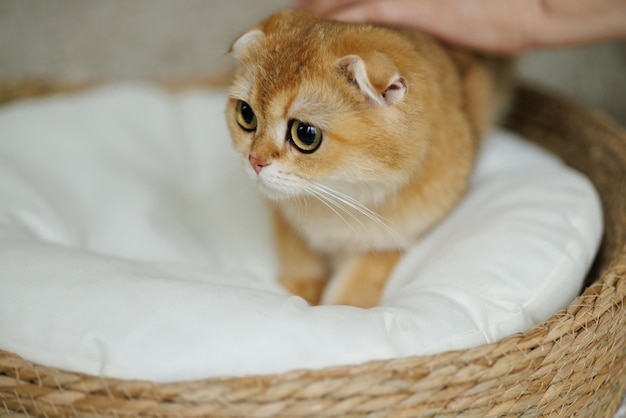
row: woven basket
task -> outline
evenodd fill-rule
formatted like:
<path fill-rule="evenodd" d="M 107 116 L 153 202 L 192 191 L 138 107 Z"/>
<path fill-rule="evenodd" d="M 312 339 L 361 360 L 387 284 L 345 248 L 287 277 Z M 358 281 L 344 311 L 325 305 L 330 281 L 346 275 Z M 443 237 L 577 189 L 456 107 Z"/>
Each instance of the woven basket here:
<path fill-rule="evenodd" d="M 624 303 L 626 290 L 626 133 L 603 116 L 529 88 L 521 88 L 517 97 L 508 127 L 559 155 L 570 165 L 587 174 L 599 191 L 603 202 L 606 230 L 600 251 L 588 279 L 589 286 L 567 309 L 527 331 L 505 338 L 499 342 L 465 350 L 317 370 L 304 370 L 275 375 L 209 379 L 165 384 L 104 378 L 60 370 L 31 363 L 12 353 L 0 351 L 0 415 L 25 416 L 116 416 L 194 417 L 205 416 L 244 417 L 358 417 L 524 417 L 547 416 L 611 417 L 620 404 L 626 388 L 626 315 Z M 20 84 L 0 86 L 0 103 L 19 97 L 57 91 L 56 87 Z"/>

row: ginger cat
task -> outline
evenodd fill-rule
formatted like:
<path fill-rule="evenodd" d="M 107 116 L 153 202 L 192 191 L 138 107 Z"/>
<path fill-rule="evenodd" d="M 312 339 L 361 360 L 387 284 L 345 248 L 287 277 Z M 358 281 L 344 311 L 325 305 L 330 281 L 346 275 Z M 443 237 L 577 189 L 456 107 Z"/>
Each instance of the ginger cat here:
<path fill-rule="evenodd" d="M 230 49 L 238 64 L 225 113 L 235 149 L 241 154 L 245 168 L 274 207 L 274 220 L 282 286 L 313 304 L 343 304 L 369 308 L 377 304 L 389 274 L 404 251 L 452 209 L 466 189 L 480 139 L 504 107 L 509 72 L 507 64 L 443 45 L 421 33 L 381 26 L 330 21 L 305 12 L 281 11 L 266 19 L 236 40 Z"/>

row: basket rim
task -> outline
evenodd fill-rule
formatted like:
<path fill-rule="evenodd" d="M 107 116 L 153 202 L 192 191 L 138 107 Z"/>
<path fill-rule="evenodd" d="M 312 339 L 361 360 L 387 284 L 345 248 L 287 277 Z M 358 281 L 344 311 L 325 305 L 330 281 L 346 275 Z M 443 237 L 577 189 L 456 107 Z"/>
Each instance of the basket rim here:
<path fill-rule="evenodd" d="M 158 413 L 166 416 L 173 411 L 195 414 L 206 413 L 228 416 L 274 416 L 278 414 L 302 416 L 331 411 L 338 415 L 368 410 L 365 405 L 376 410 L 389 410 L 403 405 L 409 408 L 419 407 L 425 415 L 437 405 L 472 408 L 489 416 L 522 411 L 538 411 L 537 407 L 559 396 L 546 390 L 539 395 L 509 390 L 501 394 L 499 404 L 480 401 L 481 388 L 487 391 L 519 372 L 535 376 L 545 373 L 553 382 L 558 376 L 541 368 L 548 364 L 547 357 L 569 354 L 568 344 L 577 344 L 581 347 L 592 344 L 588 330 L 603 330 L 605 336 L 620 335 L 612 345 L 616 354 L 610 362 L 618 377 L 614 384 L 612 401 L 604 399 L 603 414 L 616 410 L 626 387 L 626 337 L 623 330 L 626 326 L 624 309 L 626 297 L 626 245 L 623 238 L 608 266 L 592 284 L 566 308 L 558 312 L 546 321 L 495 342 L 468 349 L 325 368 L 295 370 L 277 374 L 236 377 L 214 377 L 190 381 L 163 383 L 102 377 L 62 370 L 30 362 L 16 354 L 0 350 L 0 416 L 3 409 L 10 411 L 56 413 L 63 416 L 79 411 L 149 414 Z M 616 144 L 626 150 L 626 131 L 602 114 L 590 111 L 574 103 L 526 85 L 519 93 L 560 104 L 600 132 L 608 132 Z M 561 412 L 577 411 L 578 402 L 565 403 Z M 72 90 L 66 86 L 55 89 L 53 84 L 44 89 L 43 93 Z M 456 393 L 454 401 L 443 399 L 442 390 Z M 330 395 L 341 392 L 339 407 Z M 0 104 L 20 96 L 13 93 L 7 101 L 0 93 Z M 609 317 L 618 319 L 617 324 L 606 323 Z M 599 374 L 607 373 L 604 366 L 595 371 Z M 468 389 L 467 384 L 473 379 L 476 386 Z M 12 88 L 19 90 L 19 84 L 9 83 Z M 539 376 L 547 387 L 547 377 Z M 0 84 L 0 92 L 7 90 Z M 34 88 L 36 96 L 42 92 Z"/>

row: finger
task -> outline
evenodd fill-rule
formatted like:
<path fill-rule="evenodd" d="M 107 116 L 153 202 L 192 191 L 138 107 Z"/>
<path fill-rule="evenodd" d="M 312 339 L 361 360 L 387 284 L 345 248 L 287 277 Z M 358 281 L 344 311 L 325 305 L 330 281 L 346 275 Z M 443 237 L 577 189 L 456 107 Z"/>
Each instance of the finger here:
<path fill-rule="evenodd" d="M 330 17 L 346 21 L 366 21 L 412 27 L 417 28 L 454 43 L 494 52 L 513 52 L 522 50 L 529 46 L 528 31 L 529 21 L 536 12 L 533 6 L 536 2 L 525 0 L 513 0 L 504 2 L 500 0 L 377 0 L 369 2 L 354 3 L 332 13 Z"/>
<path fill-rule="evenodd" d="M 619 0 L 578 0 L 574 2 L 567 0 L 544 0 L 543 3 L 541 19 L 536 22 L 534 34 L 537 44 L 546 46 L 573 45 L 595 41 L 624 38 L 626 37 L 626 2 Z"/>

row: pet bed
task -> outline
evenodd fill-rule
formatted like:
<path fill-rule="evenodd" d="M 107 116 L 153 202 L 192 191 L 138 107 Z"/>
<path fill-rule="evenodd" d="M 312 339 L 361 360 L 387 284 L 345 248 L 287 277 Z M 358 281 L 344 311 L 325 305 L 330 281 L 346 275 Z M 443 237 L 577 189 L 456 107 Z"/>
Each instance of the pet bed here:
<path fill-rule="evenodd" d="M 587 373 L 583 370 L 591 363 L 566 361 L 567 369 L 556 363 L 566 357 L 597 349 L 595 337 L 591 338 L 588 332 L 623 332 L 623 314 L 605 320 L 600 330 L 602 312 L 620 310 L 623 306 L 623 279 L 609 263 L 620 256 L 623 235 L 621 227 L 607 230 L 603 247 L 591 276 L 601 278 L 565 310 L 526 332 L 514 335 L 496 343 L 481 345 L 472 349 L 421 356 L 415 356 L 323 369 L 295 371 L 255 377 L 221 378 L 164 384 L 92 377 L 82 374 L 35 365 L 4 351 L 0 360 L 1 396 L 6 407 L 35 413 L 70 414 L 77 411 L 107 414 L 186 415 L 266 416 L 293 415 L 305 416 L 366 414 L 418 416 L 421 412 L 425 416 L 447 413 L 457 417 L 461 412 L 478 416 L 539 411 L 560 399 L 559 411 L 580 410 L 582 398 L 586 406 L 602 403 L 605 412 L 615 407 L 623 390 L 624 349 L 622 336 L 613 338 L 608 350 L 606 346 L 598 357 L 610 361 L 611 367 L 599 367 L 598 363 Z M 57 255 L 80 242 L 86 248 L 117 259 L 101 269 L 128 272 L 129 263 L 141 260 L 154 264 L 154 256 L 162 262 L 151 273 L 154 280 L 165 281 L 173 268 L 177 277 L 180 272 L 172 267 L 191 258 L 194 262 L 187 272 L 189 284 L 195 283 L 202 268 L 202 254 L 178 253 L 155 239 L 151 248 L 139 248 L 130 240 L 127 248 L 121 250 L 107 234 L 107 225 L 99 225 L 104 230 L 95 236 L 104 238 L 96 242 L 90 240 L 94 235 L 79 228 L 67 229 L 68 219 L 61 219 L 54 213 L 49 215 L 54 220 L 39 224 L 36 217 L 23 216 L 18 224 L 28 231 L 38 231 L 39 238 L 44 237 L 45 247 L 28 254 L 49 261 L 36 268 L 53 272 L 64 272 L 54 260 Z M 215 177 L 207 176 L 204 182 L 188 184 L 189 173 L 201 174 L 203 165 L 192 157 L 203 155 L 192 147 L 185 149 L 192 161 L 188 169 L 176 174 L 183 177 L 172 183 L 159 177 L 160 161 L 153 158 L 150 147 L 146 147 L 131 165 L 137 168 L 138 179 L 160 179 L 172 202 L 186 201 L 175 194 L 181 189 L 197 199 Z M 128 179 L 123 169 L 129 165 L 119 159 L 121 154 L 111 153 L 112 159 L 120 167 L 119 178 L 107 179 L 120 186 L 106 190 L 90 188 L 94 185 L 77 175 L 73 189 L 90 196 L 107 196 L 99 201 L 123 202 L 130 197 L 138 199 L 140 208 L 155 207 L 151 196 L 137 196 L 137 188 L 122 183 Z M 579 131 L 566 132 L 568 140 L 582 142 L 596 159 L 608 155 L 619 159 L 620 132 L 600 118 L 587 116 L 588 123 L 602 127 L 611 139 L 614 148 L 607 154 L 602 153 L 605 147 L 593 146 L 595 142 L 585 143 Z M 553 134 L 552 120 L 540 118 L 551 110 L 548 106 L 520 125 L 512 125 L 530 138 L 561 138 L 562 133 Z M 584 386 L 574 378 L 580 379 L 587 384 L 594 382 L 610 383 L 614 396 L 595 397 L 590 394 L 596 387 L 587 390 L 588 397 L 563 398 L 563 385 L 568 385 L 569 392 Z M 263 270 L 269 277 L 272 270 L 267 253 L 260 252 L 255 262 L 245 264 L 243 269 L 252 278 L 247 288 L 257 289 L 256 274 Z M 552 100 L 526 91 L 519 100 L 512 121 L 519 122 L 529 117 L 527 112 L 520 112 L 525 100 L 540 99 L 539 103 Z M 241 227 L 251 238 L 245 243 L 230 242 L 231 245 L 247 244 L 255 248 L 252 237 L 263 236 L 263 231 L 254 230 L 260 223 L 221 225 L 229 229 Z M 608 170 L 612 181 L 618 182 L 617 195 L 623 185 L 623 161 L 615 165 L 604 165 L 599 171 Z M 286 301 L 286 307 L 324 313 L 327 307 L 309 308 L 296 298 L 281 295 L 281 301 Z M 177 231 L 182 229 L 162 222 L 173 208 L 162 202 L 164 212 L 150 218 L 162 228 Z M 604 199 L 607 221 L 623 220 L 623 212 L 612 212 L 611 203 Z M 20 248 L 11 245 L 10 261 L 14 260 L 15 271 L 26 265 L 19 257 Z M 54 183 L 54 174 L 37 165 L 43 171 L 38 173 L 39 185 Z M 224 257 L 223 270 L 242 274 L 242 266 Z M 403 264 L 389 284 L 405 290 L 406 280 L 402 278 Z M 229 215 L 250 202 L 245 200 L 252 194 L 244 193 L 241 201 L 231 202 Z M 84 264 L 72 264 L 72 270 L 89 270 L 93 264 L 89 254 L 85 254 Z M 48 149 L 43 142 L 43 155 L 54 157 L 65 154 L 56 145 Z M 120 217 L 119 206 L 113 204 L 106 209 L 108 219 L 114 221 Z M 175 159 L 180 157 L 175 150 L 167 148 L 167 144 L 158 144 L 160 155 L 168 155 Z M 178 299 L 175 288 L 169 287 L 171 299 L 177 301 L 176 307 L 185 307 L 185 298 Z M 141 225 L 131 225 L 130 237 L 134 233 L 145 236 L 148 230 Z M 589 174 L 602 195 L 605 185 L 599 183 L 597 173 L 590 169 Z M 600 312 L 593 305 L 607 299 L 610 307 Z M 228 174 L 229 190 L 239 189 L 240 184 Z M 35 197 L 26 196 L 30 209 L 42 203 Z M 71 308 L 73 298 L 81 294 L 63 295 L 66 307 Z M 187 231 L 196 231 L 198 236 L 202 236 L 200 225 L 185 225 Z M 339 308 L 351 314 L 367 314 L 371 312 L 350 308 Z M 384 324 L 385 332 L 403 322 L 394 320 Z M 237 347 L 231 345 L 235 349 L 264 351 L 262 346 Z M 579 261 L 583 251 L 571 253 L 567 259 Z M 395 357 L 399 352 L 377 353 L 380 358 Z M 393 296 L 390 289 L 383 300 L 383 310 Z M 99 168 L 88 165 L 91 159 L 85 157 L 82 161 L 91 172 Z M 61 195 L 56 204 L 61 207 L 67 202 L 68 196 Z M 27 350 L 9 349 L 25 356 L 35 356 Z M 81 216 L 71 213 L 67 215 L 70 225 Z M 167 325 L 166 331 L 176 334 L 176 323 Z M 528 120 L 546 123 L 548 127 L 535 126 Z M 71 165 L 72 161 L 57 161 L 59 167 Z M 117 260 L 121 255 L 115 251 L 121 251 L 131 260 Z M 212 243 L 217 254 L 224 243 Z M 569 162 L 576 161 L 566 153 L 559 153 Z M 98 156 L 108 152 L 106 148 L 94 150 Z M 116 374 L 102 369 L 93 374 Z M 122 114 L 131 115 L 132 109 L 121 109 Z M 593 231 L 587 243 L 593 248 Z M 157 376 L 155 380 L 170 380 L 170 377 Z M 22 180 L 32 186 L 33 177 Z M 574 107 L 568 110 L 588 115 Z M 26 391 L 37 389 L 38 393 L 28 395 Z M 176 356 L 165 361 L 177 363 Z M 337 363 L 347 362 L 346 358 L 338 358 Z M 267 303 L 274 306 L 275 299 L 270 298 Z M 212 225 L 212 231 L 219 230 L 219 225 Z M 554 178 L 549 172 L 546 183 Z M 215 210 L 219 205 L 204 206 Z M 23 231 L 13 230 L 16 237 Z M 520 376 L 535 380 L 526 382 Z M 414 263 L 403 270 L 415 268 Z M 562 108 L 569 106 L 556 101 Z M 473 181 L 481 183 L 478 175 Z M 585 314 L 590 317 L 581 319 L 580 315 Z M 401 298 L 396 306 L 403 306 Z M 54 340 L 54 332 L 47 337 Z M 40 311 L 35 319 L 43 317 Z M 484 335 L 487 341 L 494 337 Z M 543 226 L 554 224 L 551 220 Z M 369 330 L 373 323 L 366 323 Z M 376 315 L 381 311 L 371 310 Z M 48 251 L 54 252 L 52 259 Z M 590 152 L 587 157 L 595 158 Z M 273 320 L 266 323 L 278 324 Z M 569 150 L 576 147 L 570 144 Z M 184 246 L 175 249 L 185 250 Z"/>

